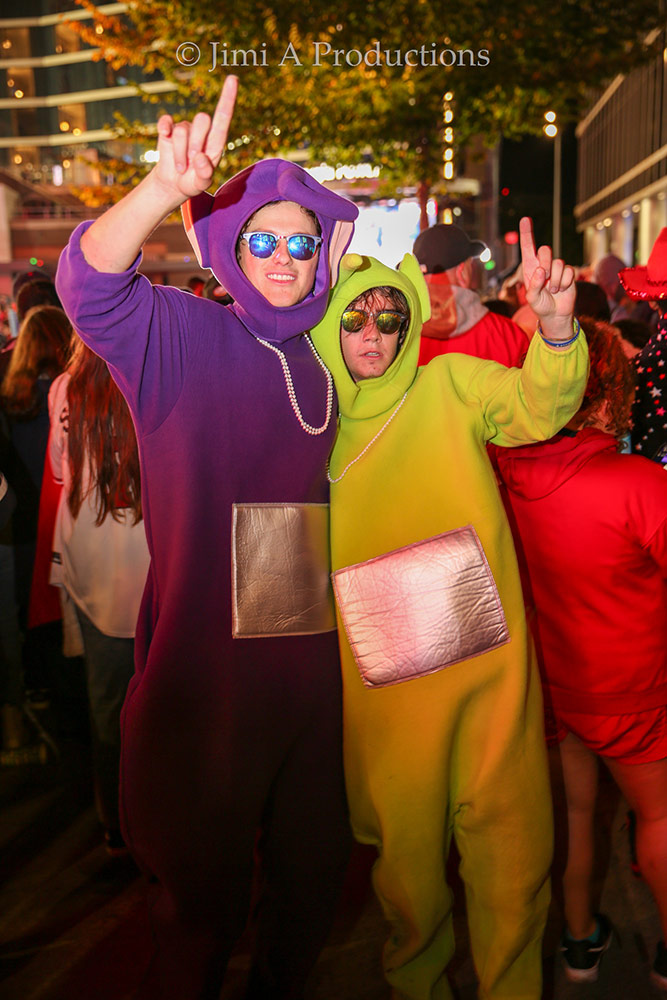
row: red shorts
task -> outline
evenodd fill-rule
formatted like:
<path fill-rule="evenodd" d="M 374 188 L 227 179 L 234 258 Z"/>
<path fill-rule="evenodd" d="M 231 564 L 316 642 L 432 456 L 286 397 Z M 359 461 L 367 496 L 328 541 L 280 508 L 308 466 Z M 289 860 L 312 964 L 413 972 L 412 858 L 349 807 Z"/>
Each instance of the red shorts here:
<path fill-rule="evenodd" d="M 559 711 L 547 719 L 547 734 L 556 742 L 561 742 L 569 731 L 595 754 L 629 764 L 638 764 L 654 762 L 667 758 L 667 707 L 662 707 L 637 713 L 618 715 L 601 715 Z"/>

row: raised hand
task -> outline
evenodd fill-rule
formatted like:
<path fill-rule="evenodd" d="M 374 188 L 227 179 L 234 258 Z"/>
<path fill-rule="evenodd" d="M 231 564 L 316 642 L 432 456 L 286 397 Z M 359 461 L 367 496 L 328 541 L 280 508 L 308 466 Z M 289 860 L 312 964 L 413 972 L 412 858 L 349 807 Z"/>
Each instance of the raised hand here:
<path fill-rule="evenodd" d="M 572 328 L 576 290 L 573 268 L 567 265 L 560 259 L 553 259 L 551 247 L 543 245 L 536 251 L 531 218 L 524 217 L 520 221 L 520 241 L 524 280 L 527 302 L 537 315 L 545 335 L 548 339 L 565 340 L 572 336 Z"/>
<path fill-rule="evenodd" d="M 162 115 L 157 123 L 159 160 L 153 171 L 155 180 L 164 188 L 174 194 L 179 203 L 207 189 L 224 150 L 235 103 L 238 86 L 238 77 L 227 76 L 217 105 L 212 117 L 205 113 L 198 113 L 191 122 L 180 122 L 175 125 L 171 115 Z"/>
<path fill-rule="evenodd" d="M 119 273 L 130 267 L 141 247 L 160 222 L 188 199 L 207 189 L 224 150 L 238 86 L 237 77 L 227 76 L 213 117 L 202 113 L 196 115 L 192 123 L 174 123 L 170 115 L 162 116 L 158 122 L 158 138 L 159 161 L 140 183 L 96 220 L 81 236 L 81 249 L 88 263 L 100 272 Z"/>

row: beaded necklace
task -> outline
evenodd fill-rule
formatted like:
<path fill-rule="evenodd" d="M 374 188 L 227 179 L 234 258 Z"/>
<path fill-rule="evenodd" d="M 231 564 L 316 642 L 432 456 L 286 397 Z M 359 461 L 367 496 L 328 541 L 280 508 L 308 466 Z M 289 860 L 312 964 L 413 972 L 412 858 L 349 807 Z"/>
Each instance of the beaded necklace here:
<path fill-rule="evenodd" d="M 333 378 L 317 352 L 309 336 L 306 333 L 305 338 L 316 360 L 325 374 L 327 385 L 327 405 L 325 422 L 319 427 L 314 427 L 304 420 L 300 409 L 289 366 L 285 355 L 279 348 L 257 336 L 254 337 L 258 342 L 276 354 L 280 360 L 285 380 L 289 400 L 294 413 L 303 430 L 310 435 L 316 436 L 325 432 L 329 425 L 333 407 Z"/>
<path fill-rule="evenodd" d="M 338 477 L 332 478 L 330 474 L 330 464 L 329 460 L 327 461 L 326 472 L 328 481 L 332 484 L 341 481 L 347 472 L 355 463 L 359 461 L 380 436 L 389 425 L 401 408 L 407 397 L 408 392 L 407 390 L 396 407 L 380 429 L 357 456 L 349 462 Z"/>

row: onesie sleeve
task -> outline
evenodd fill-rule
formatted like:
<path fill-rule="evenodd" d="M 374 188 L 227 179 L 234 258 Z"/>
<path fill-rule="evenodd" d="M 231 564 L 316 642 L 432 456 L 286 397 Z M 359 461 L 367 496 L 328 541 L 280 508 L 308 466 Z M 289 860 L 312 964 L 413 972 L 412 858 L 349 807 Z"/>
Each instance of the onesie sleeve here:
<path fill-rule="evenodd" d="M 507 368 L 494 362 L 468 359 L 453 370 L 456 390 L 465 401 L 478 404 L 482 415 L 484 439 L 496 445 L 512 447 L 550 438 L 560 430 L 576 413 L 582 401 L 588 377 L 588 350 L 583 329 L 574 344 L 565 349 L 553 349 L 547 346 L 539 335 L 533 337 L 522 369 Z"/>
<path fill-rule="evenodd" d="M 86 262 L 80 246 L 81 236 L 92 223 L 84 222 L 75 229 L 60 259 L 56 279 L 56 287 L 63 306 L 77 332 L 87 345 L 106 361 L 114 378 L 126 399 L 141 433 L 149 433 L 166 418 L 179 396 L 185 375 L 189 352 L 193 347 L 188 329 L 188 295 L 177 289 L 152 285 L 145 276 L 136 272 L 141 259 L 140 254 L 128 270 L 117 274 L 99 272 Z"/>

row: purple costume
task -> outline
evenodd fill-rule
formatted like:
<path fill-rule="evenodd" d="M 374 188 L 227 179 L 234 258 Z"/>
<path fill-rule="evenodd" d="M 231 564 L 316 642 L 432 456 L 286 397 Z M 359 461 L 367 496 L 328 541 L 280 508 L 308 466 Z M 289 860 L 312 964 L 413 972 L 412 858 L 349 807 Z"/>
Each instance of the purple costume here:
<path fill-rule="evenodd" d="M 136 671 L 124 706 L 121 805 L 124 833 L 135 858 L 156 883 L 154 915 L 162 996 L 181 1000 L 218 996 L 229 954 L 247 919 L 256 832 L 261 829 L 262 884 L 249 997 L 298 997 L 325 938 L 347 858 L 349 840 L 341 761 L 339 665 L 336 632 L 232 639 L 232 509 L 234 504 L 321 504 L 329 501 L 324 465 L 336 431 L 335 411 L 325 432 L 312 436 L 300 426 L 289 398 L 280 359 L 256 337 L 278 345 L 286 357 L 303 419 L 318 428 L 326 421 L 327 380 L 303 334 L 322 317 L 340 257 L 350 239 L 357 209 L 287 161 L 267 160 L 241 172 L 212 196 L 203 193 L 185 206 L 184 215 L 201 260 L 233 295 L 235 304 L 227 308 L 169 287 L 155 287 L 133 267 L 120 274 L 99 273 L 86 263 L 78 244 L 87 222 L 75 231 L 60 260 L 57 285 L 64 306 L 82 339 L 106 360 L 132 411 L 139 441 L 145 526 L 152 559 L 136 634 Z M 276 199 L 293 201 L 316 212 L 324 236 L 313 293 L 294 306 L 276 309 L 250 284 L 237 263 L 234 248 L 247 220 L 261 206 Z"/>

